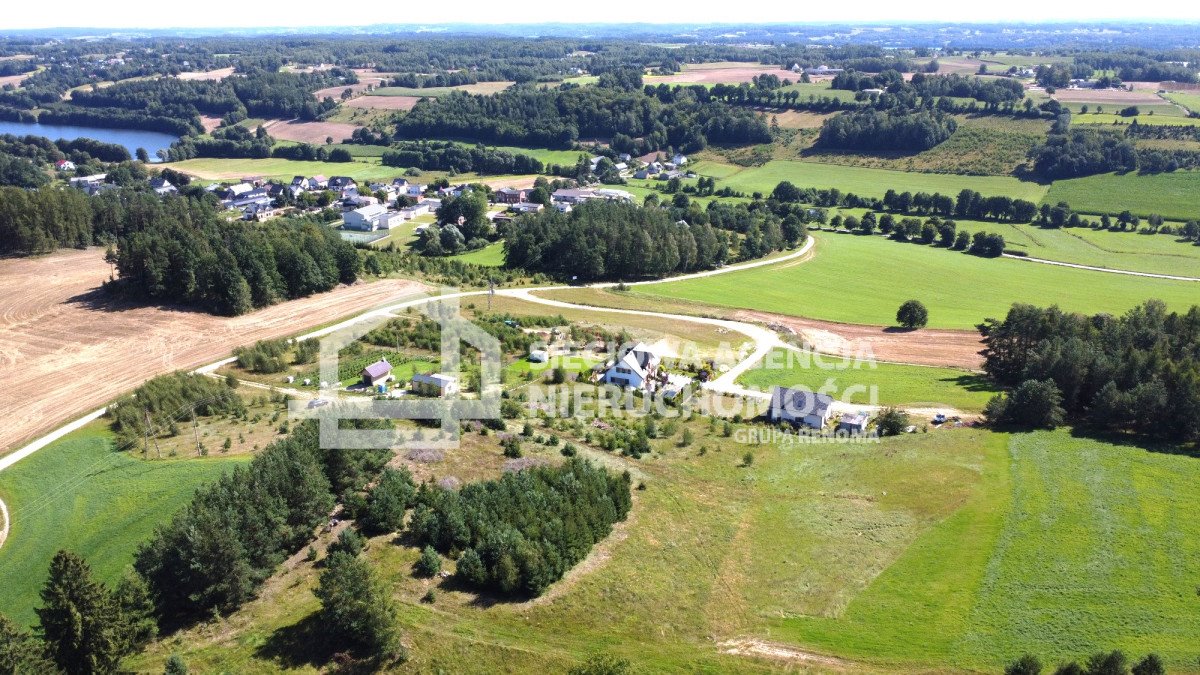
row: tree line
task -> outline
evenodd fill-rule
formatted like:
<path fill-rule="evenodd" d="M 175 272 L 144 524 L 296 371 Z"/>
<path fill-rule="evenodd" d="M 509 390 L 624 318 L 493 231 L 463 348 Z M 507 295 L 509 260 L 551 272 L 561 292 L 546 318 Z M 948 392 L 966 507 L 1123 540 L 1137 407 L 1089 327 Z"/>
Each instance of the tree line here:
<path fill-rule="evenodd" d="M 866 152 L 887 151 L 903 151 L 916 152 L 930 149 L 949 139 L 958 126 L 953 117 L 939 111 L 930 112 L 926 111 L 907 113 L 884 112 L 876 110 L 864 110 L 839 114 L 823 122 L 817 141 L 818 147 Z"/>
<path fill-rule="evenodd" d="M 381 163 L 386 166 L 442 171 L 469 172 L 485 174 L 541 174 L 545 168 L 539 159 L 523 153 L 513 153 L 479 145 L 467 146 L 447 141 L 400 141 L 382 154 Z"/>
<path fill-rule="evenodd" d="M 1193 307 L 1185 313 L 1167 312 L 1163 302 L 1153 299 L 1119 317 L 1103 314 L 1091 316 L 1064 312 L 1057 307 L 1042 308 L 1015 303 L 1003 320 L 989 319 L 978 326 L 985 343 L 984 370 L 996 382 L 1013 390 L 995 398 L 985 410 L 990 421 L 1049 428 L 1070 421 L 1105 431 L 1130 432 L 1181 443 L 1200 439 L 1200 307 Z"/>

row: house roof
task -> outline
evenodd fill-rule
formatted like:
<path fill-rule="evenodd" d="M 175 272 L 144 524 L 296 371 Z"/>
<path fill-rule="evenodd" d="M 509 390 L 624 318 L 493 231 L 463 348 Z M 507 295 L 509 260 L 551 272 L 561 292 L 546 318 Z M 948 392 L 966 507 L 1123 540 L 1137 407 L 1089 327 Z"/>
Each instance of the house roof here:
<path fill-rule="evenodd" d="M 372 203 L 354 210 L 354 212 L 365 218 L 373 218 L 386 213 L 387 209 L 384 205 L 377 203 Z"/>
<path fill-rule="evenodd" d="M 869 416 L 865 413 L 846 413 L 840 419 L 840 423 L 844 425 L 859 426 L 865 426 L 869 418 Z"/>
<path fill-rule="evenodd" d="M 456 378 L 439 373 L 422 374 L 418 373 L 413 375 L 412 380 L 413 382 L 436 385 L 440 387 L 444 387 L 454 382 Z"/>
<path fill-rule="evenodd" d="M 827 395 L 813 392 L 806 389 L 790 388 L 777 386 L 772 389 L 771 410 L 778 410 L 782 409 L 797 417 L 802 417 L 810 415 L 826 416 L 833 402 L 833 398 Z"/>
<path fill-rule="evenodd" d="M 372 378 L 372 379 L 381 377 L 391 372 L 392 366 L 386 360 L 380 360 L 364 368 L 363 373 Z"/>

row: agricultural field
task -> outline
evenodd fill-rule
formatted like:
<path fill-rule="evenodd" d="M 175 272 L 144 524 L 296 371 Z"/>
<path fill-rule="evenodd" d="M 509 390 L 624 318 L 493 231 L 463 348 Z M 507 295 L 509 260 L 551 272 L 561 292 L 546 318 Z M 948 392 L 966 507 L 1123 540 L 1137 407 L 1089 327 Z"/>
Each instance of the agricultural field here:
<path fill-rule="evenodd" d="M 1169 92 L 1163 96 L 1173 102 L 1188 109 L 1191 113 L 1200 113 L 1200 94 L 1192 92 L 1187 93 L 1181 92 Z"/>
<path fill-rule="evenodd" d="M 998 390 L 982 375 L 964 370 L 874 362 L 866 359 L 840 358 L 790 350 L 775 350 L 759 364 L 746 372 L 738 382 L 767 392 L 774 386 L 799 386 L 833 396 L 836 400 L 851 404 L 901 406 L 931 408 L 946 407 L 965 412 L 979 412 Z"/>
<path fill-rule="evenodd" d="M 358 127 L 352 124 L 324 121 L 320 122 L 293 120 L 269 120 L 262 126 L 273 138 L 317 145 L 325 145 L 328 138 L 332 138 L 334 143 L 339 143 L 350 138 L 353 133 Z"/>
<path fill-rule="evenodd" d="M 497 93 L 513 85 L 512 81 L 502 82 L 481 82 L 473 84 L 445 87 L 410 88 L 406 87 L 394 87 L 390 86 L 380 87 L 368 92 L 368 96 L 381 97 L 393 97 L 397 96 L 410 97 L 439 97 L 448 95 L 453 92 L 460 91 L 472 94 L 480 94 L 485 95 Z"/>
<path fill-rule="evenodd" d="M 806 262 L 791 262 L 697 279 L 635 287 L 631 294 L 648 298 L 661 297 L 850 323 L 894 326 L 896 309 L 907 299 L 918 298 L 929 307 L 929 327 L 969 329 L 987 317 L 1003 317 L 1012 303 L 1035 301 L 1041 305 L 1057 304 L 1071 311 L 1120 313 L 1150 298 L 1162 298 L 1171 308 L 1183 310 L 1195 303 L 1197 288 L 1194 282 L 1160 280 L 1065 268 L 1010 259 L 986 259 L 944 249 L 849 234 L 818 234 L 815 256 Z"/>
<path fill-rule="evenodd" d="M 903 657 L 914 662 L 948 662 L 963 668 L 996 665 L 1028 651 L 1051 663 L 1104 649 L 1120 648 L 1133 655 L 1154 651 L 1163 656 L 1171 671 L 1195 671 L 1195 648 L 1200 621 L 1195 612 L 1194 580 L 1177 574 L 1200 558 L 1193 536 L 1197 524 L 1184 515 L 1200 497 L 1194 483 L 1200 468 L 1194 458 L 1079 437 L 1060 431 L 1013 435 L 1006 449 L 995 448 L 979 466 L 981 474 L 964 506 L 917 541 L 842 610 L 778 619 L 771 635 L 851 658 Z"/>
<path fill-rule="evenodd" d="M 1018 248 L 1026 252 L 1028 256 L 1089 266 L 1175 276 L 1187 276 L 1200 278 L 1200 248 L 1173 235 L 1165 234 L 1152 234 L 1145 230 L 1126 232 L 1084 228 L 1049 229 L 1028 225 L 1010 225 L 1008 229 L 998 229 L 990 223 L 982 223 L 980 229 L 1001 232 L 1009 242 L 1009 230 L 1019 230 L 1025 233 L 1027 242 L 1015 242 Z"/>
<path fill-rule="evenodd" d="M 789 160 L 772 160 L 761 166 L 745 168 L 709 161 L 696 163 L 692 168 L 699 174 L 716 178 L 718 188 L 727 187 L 747 193 L 758 192 L 769 194 L 780 181 L 788 180 L 801 187 L 833 188 L 865 196 L 882 197 L 887 190 L 937 192 L 948 195 L 956 195 L 963 189 L 973 189 L 985 195 L 1002 195 L 1039 202 L 1045 194 L 1046 186 L 1006 176 L 962 176 L 846 166 Z"/>
<path fill-rule="evenodd" d="M 1109 125 L 1116 127 L 1122 127 L 1129 124 L 1136 119 L 1139 125 L 1186 126 L 1200 126 L 1200 118 L 1163 115 L 1151 115 L 1143 114 L 1132 118 L 1119 116 L 1115 110 L 1107 112 L 1096 113 L 1094 106 L 1091 112 L 1085 114 L 1075 113 L 1072 117 L 1072 124 Z M 1178 108 L 1172 107 L 1177 112 L 1181 112 Z"/>
<path fill-rule="evenodd" d="M 806 101 L 812 98 L 816 99 L 829 98 L 844 102 L 854 102 L 856 92 L 848 90 L 832 89 L 829 81 L 805 83 L 796 82 L 796 76 L 792 76 L 793 84 L 781 87 L 781 91 L 788 92 L 795 91 L 800 93 L 800 101 Z"/>
<path fill-rule="evenodd" d="M 1119 174 L 1111 173 L 1057 181 L 1051 184 L 1043 202 L 1051 204 L 1064 200 L 1079 212 L 1115 214 L 1127 209 L 1142 216 L 1158 214 L 1172 220 L 1185 221 L 1200 217 L 1200 203 L 1196 200 L 1200 191 L 1200 171 L 1178 171 L 1170 173 L 1150 174 Z"/>
<path fill-rule="evenodd" d="M 684 64 L 680 72 L 669 75 L 647 75 L 642 79 L 646 85 L 668 84 L 677 85 L 704 84 L 708 85 L 720 83 L 731 84 L 739 84 L 743 82 L 750 82 L 753 77 L 762 74 L 775 74 L 781 79 L 799 80 L 800 75 L 789 70 L 782 69 L 777 66 L 754 63 L 732 62 L 715 62 L 698 64 Z"/>
<path fill-rule="evenodd" d="M 116 582 L 130 563 L 136 546 L 149 537 L 156 526 L 185 504 L 195 489 L 245 461 L 247 455 L 223 455 L 215 448 L 206 458 L 171 458 L 144 460 L 139 454 L 118 450 L 106 419 L 100 419 L 0 473 L 0 497 L 8 506 L 13 520 L 11 534 L 0 551 L 0 562 L 6 582 L 0 585 L 0 612 L 25 626 L 35 622 L 34 607 L 39 606 L 38 594 L 52 556 L 61 548 L 84 556 L 102 581 Z"/>

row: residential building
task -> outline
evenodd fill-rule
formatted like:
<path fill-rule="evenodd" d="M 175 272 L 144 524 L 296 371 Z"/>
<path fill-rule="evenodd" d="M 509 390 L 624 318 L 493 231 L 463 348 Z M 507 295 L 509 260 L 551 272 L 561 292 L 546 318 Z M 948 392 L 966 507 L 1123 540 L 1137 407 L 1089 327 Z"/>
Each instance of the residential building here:
<path fill-rule="evenodd" d="M 853 414 L 844 414 L 840 419 L 837 427 L 837 431 L 843 431 L 854 434 L 864 434 L 867 430 L 869 419 L 869 415 L 865 413 L 862 412 Z"/>
<path fill-rule="evenodd" d="M 525 189 L 507 187 L 494 191 L 495 203 L 512 204 L 518 204 L 527 201 L 531 190 Z"/>
<path fill-rule="evenodd" d="M 373 386 L 384 383 L 392 379 L 392 366 L 386 359 L 382 359 L 369 365 L 361 371 L 361 379 L 364 384 L 368 386 Z"/>
<path fill-rule="evenodd" d="M 817 429 L 823 429 L 831 417 L 833 400 L 831 396 L 812 392 L 806 389 L 799 389 L 777 386 L 772 389 L 770 406 L 767 417 L 773 422 L 785 422 Z"/>
<path fill-rule="evenodd" d="M 149 180 L 149 185 L 158 195 L 162 196 L 177 193 L 178 191 L 169 181 L 161 177 L 154 177 Z"/>
<path fill-rule="evenodd" d="M 411 378 L 410 389 L 415 393 L 426 396 L 443 397 L 452 396 L 459 391 L 457 378 L 439 373 L 431 373 L 429 374 L 416 374 Z"/>
<path fill-rule="evenodd" d="M 659 356 L 643 343 L 639 342 L 609 366 L 602 375 L 601 380 L 605 383 L 623 387 L 645 388 L 649 380 L 654 377 L 657 373 L 660 362 Z"/>

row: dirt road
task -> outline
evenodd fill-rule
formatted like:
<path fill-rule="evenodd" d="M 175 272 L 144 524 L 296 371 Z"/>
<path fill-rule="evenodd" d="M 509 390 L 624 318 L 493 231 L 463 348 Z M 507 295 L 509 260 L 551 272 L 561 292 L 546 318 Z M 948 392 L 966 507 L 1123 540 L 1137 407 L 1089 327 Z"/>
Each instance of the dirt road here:
<path fill-rule="evenodd" d="M 185 309 L 150 307 L 112 303 L 97 289 L 110 272 L 99 248 L 86 251 L 65 251 L 37 258 L 0 260 L 0 420 L 0 455 L 66 421 L 88 413 L 153 376 L 181 369 L 194 368 L 226 356 L 234 347 L 294 333 L 350 316 L 418 292 L 424 287 L 416 282 L 392 280 L 342 287 L 320 295 L 272 306 L 242 317 L 218 317 Z"/>

